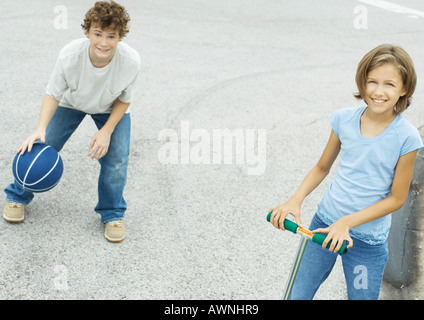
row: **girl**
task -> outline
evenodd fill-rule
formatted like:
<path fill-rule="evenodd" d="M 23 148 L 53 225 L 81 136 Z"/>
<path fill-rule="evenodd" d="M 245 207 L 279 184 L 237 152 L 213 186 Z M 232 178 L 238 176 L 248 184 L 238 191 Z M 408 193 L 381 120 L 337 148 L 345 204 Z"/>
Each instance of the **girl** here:
<path fill-rule="evenodd" d="M 338 251 L 345 240 L 350 251 L 342 257 L 343 268 L 346 280 L 349 299 L 378 299 L 385 265 L 388 258 L 387 239 L 391 223 L 391 213 L 401 208 L 407 198 L 417 152 L 423 145 L 419 132 L 400 114 L 409 106 L 416 84 L 416 75 L 412 61 L 408 54 L 400 47 L 384 44 L 374 49 L 364 56 L 357 68 L 356 81 L 359 92 L 354 96 L 365 101 L 366 107 L 343 109 L 329 116 L 332 130 L 327 144 L 317 164 L 307 175 L 298 189 L 289 200 L 271 209 L 271 223 L 277 228 L 284 230 L 284 220 L 288 214 L 294 215 L 297 224 L 301 225 L 300 214 L 301 205 L 306 196 L 314 190 L 328 174 L 333 163 L 340 152 L 339 167 L 334 179 L 319 205 L 310 227 L 315 232 L 328 234 L 321 247 L 326 248 L 328 241 L 333 240 L 329 250 L 324 250 L 315 244 L 308 242 L 291 294 L 291 299 L 312 299 L 319 287 L 330 273 L 336 260 Z M 354 279 L 362 275 L 361 282 Z"/>

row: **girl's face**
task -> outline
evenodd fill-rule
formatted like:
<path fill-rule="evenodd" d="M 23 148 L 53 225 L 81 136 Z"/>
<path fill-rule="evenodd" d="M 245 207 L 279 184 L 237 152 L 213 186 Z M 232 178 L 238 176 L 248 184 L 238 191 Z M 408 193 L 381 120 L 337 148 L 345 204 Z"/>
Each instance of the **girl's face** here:
<path fill-rule="evenodd" d="M 375 114 L 394 114 L 394 108 L 400 97 L 405 95 L 406 91 L 404 87 L 402 77 L 400 72 L 392 63 L 387 63 L 372 69 L 368 74 L 365 89 L 365 100 L 368 104 L 368 108 Z"/>
<path fill-rule="evenodd" d="M 98 27 L 90 27 L 89 31 L 87 32 L 87 36 L 90 40 L 89 54 L 92 62 L 95 67 L 103 67 L 109 63 L 112 59 L 118 44 L 121 39 L 118 33 L 112 30 L 103 30 Z"/>

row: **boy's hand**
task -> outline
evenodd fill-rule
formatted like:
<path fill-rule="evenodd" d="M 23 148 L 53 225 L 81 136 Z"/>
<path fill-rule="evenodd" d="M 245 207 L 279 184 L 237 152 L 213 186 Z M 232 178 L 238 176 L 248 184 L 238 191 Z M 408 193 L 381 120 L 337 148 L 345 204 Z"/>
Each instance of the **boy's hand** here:
<path fill-rule="evenodd" d="M 332 240 L 332 243 L 329 249 L 331 251 L 338 252 L 343 244 L 344 239 L 348 241 L 347 249 L 353 246 L 353 241 L 349 234 L 350 227 L 347 221 L 347 217 L 343 217 L 338 220 L 327 228 L 319 228 L 312 231 L 312 232 L 317 233 L 323 233 L 328 234 L 325 240 L 322 245 L 322 248 L 326 248 L 329 241 Z"/>
<path fill-rule="evenodd" d="M 295 218 L 297 224 L 302 227 L 302 223 L 300 219 L 300 213 L 301 203 L 291 198 L 287 201 L 269 210 L 273 212 L 271 216 L 270 221 L 277 229 L 285 230 L 284 225 L 284 220 L 288 214 L 292 214 Z"/>
<path fill-rule="evenodd" d="M 105 156 L 108 151 L 108 146 L 109 148 L 111 134 L 105 130 L 100 129 L 93 137 L 89 146 L 90 150 L 88 154 L 88 156 L 92 158 L 92 159 L 96 159 L 98 160 Z"/>
<path fill-rule="evenodd" d="M 38 127 L 35 132 L 30 135 L 21 145 L 17 151 L 16 153 L 20 153 L 22 156 L 28 149 L 28 152 L 30 152 L 35 141 L 36 142 L 37 140 L 41 140 L 41 142 L 45 143 L 45 139 L 46 131 L 42 129 L 38 129 Z"/>

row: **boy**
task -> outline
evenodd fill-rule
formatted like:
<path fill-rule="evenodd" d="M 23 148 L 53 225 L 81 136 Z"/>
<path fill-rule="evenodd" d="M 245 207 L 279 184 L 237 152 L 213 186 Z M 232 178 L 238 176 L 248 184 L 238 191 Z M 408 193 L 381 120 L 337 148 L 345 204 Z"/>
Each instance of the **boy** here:
<path fill-rule="evenodd" d="M 134 87 L 140 68 L 140 57 L 136 51 L 120 40 L 129 32 L 127 25 L 130 19 L 124 7 L 112 1 L 95 2 L 95 6 L 87 12 L 82 26 L 87 38 L 78 39 L 71 42 L 61 50 L 49 82 L 42 104 L 38 126 L 34 132 L 22 143 L 17 152 L 23 154 L 26 150 L 30 151 L 34 142 L 40 140 L 50 145 L 59 151 L 88 113 L 99 129 L 90 142 L 88 156 L 99 161 L 101 167 L 98 184 L 98 202 L 94 210 L 101 215 L 101 222 L 105 224 L 105 238 L 112 242 L 121 242 L 125 236 L 125 229 L 123 221 L 126 209 L 126 203 L 123 197 L 123 192 L 126 180 L 129 151 L 130 127 L 129 107 L 134 97 Z M 32 193 L 24 190 L 15 182 L 5 188 L 6 200 L 3 216 L 7 222 L 22 222 L 24 218 L 24 210 L 33 197 Z"/>

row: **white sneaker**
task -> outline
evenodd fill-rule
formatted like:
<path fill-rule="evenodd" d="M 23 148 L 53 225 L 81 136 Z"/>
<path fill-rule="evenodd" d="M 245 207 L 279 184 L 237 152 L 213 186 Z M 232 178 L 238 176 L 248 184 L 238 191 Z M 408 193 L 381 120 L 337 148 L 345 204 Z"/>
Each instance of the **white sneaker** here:
<path fill-rule="evenodd" d="M 123 219 L 116 221 L 114 221 L 106 223 L 105 230 L 105 235 L 104 235 L 107 240 L 111 242 L 121 242 L 125 237 L 125 228 Z"/>
<path fill-rule="evenodd" d="M 25 207 L 23 204 L 12 202 L 6 202 L 3 213 L 3 217 L 6 221 L 14 223 L 18 223 L 23 221 L 24 219 L 24 213 Z"/>

